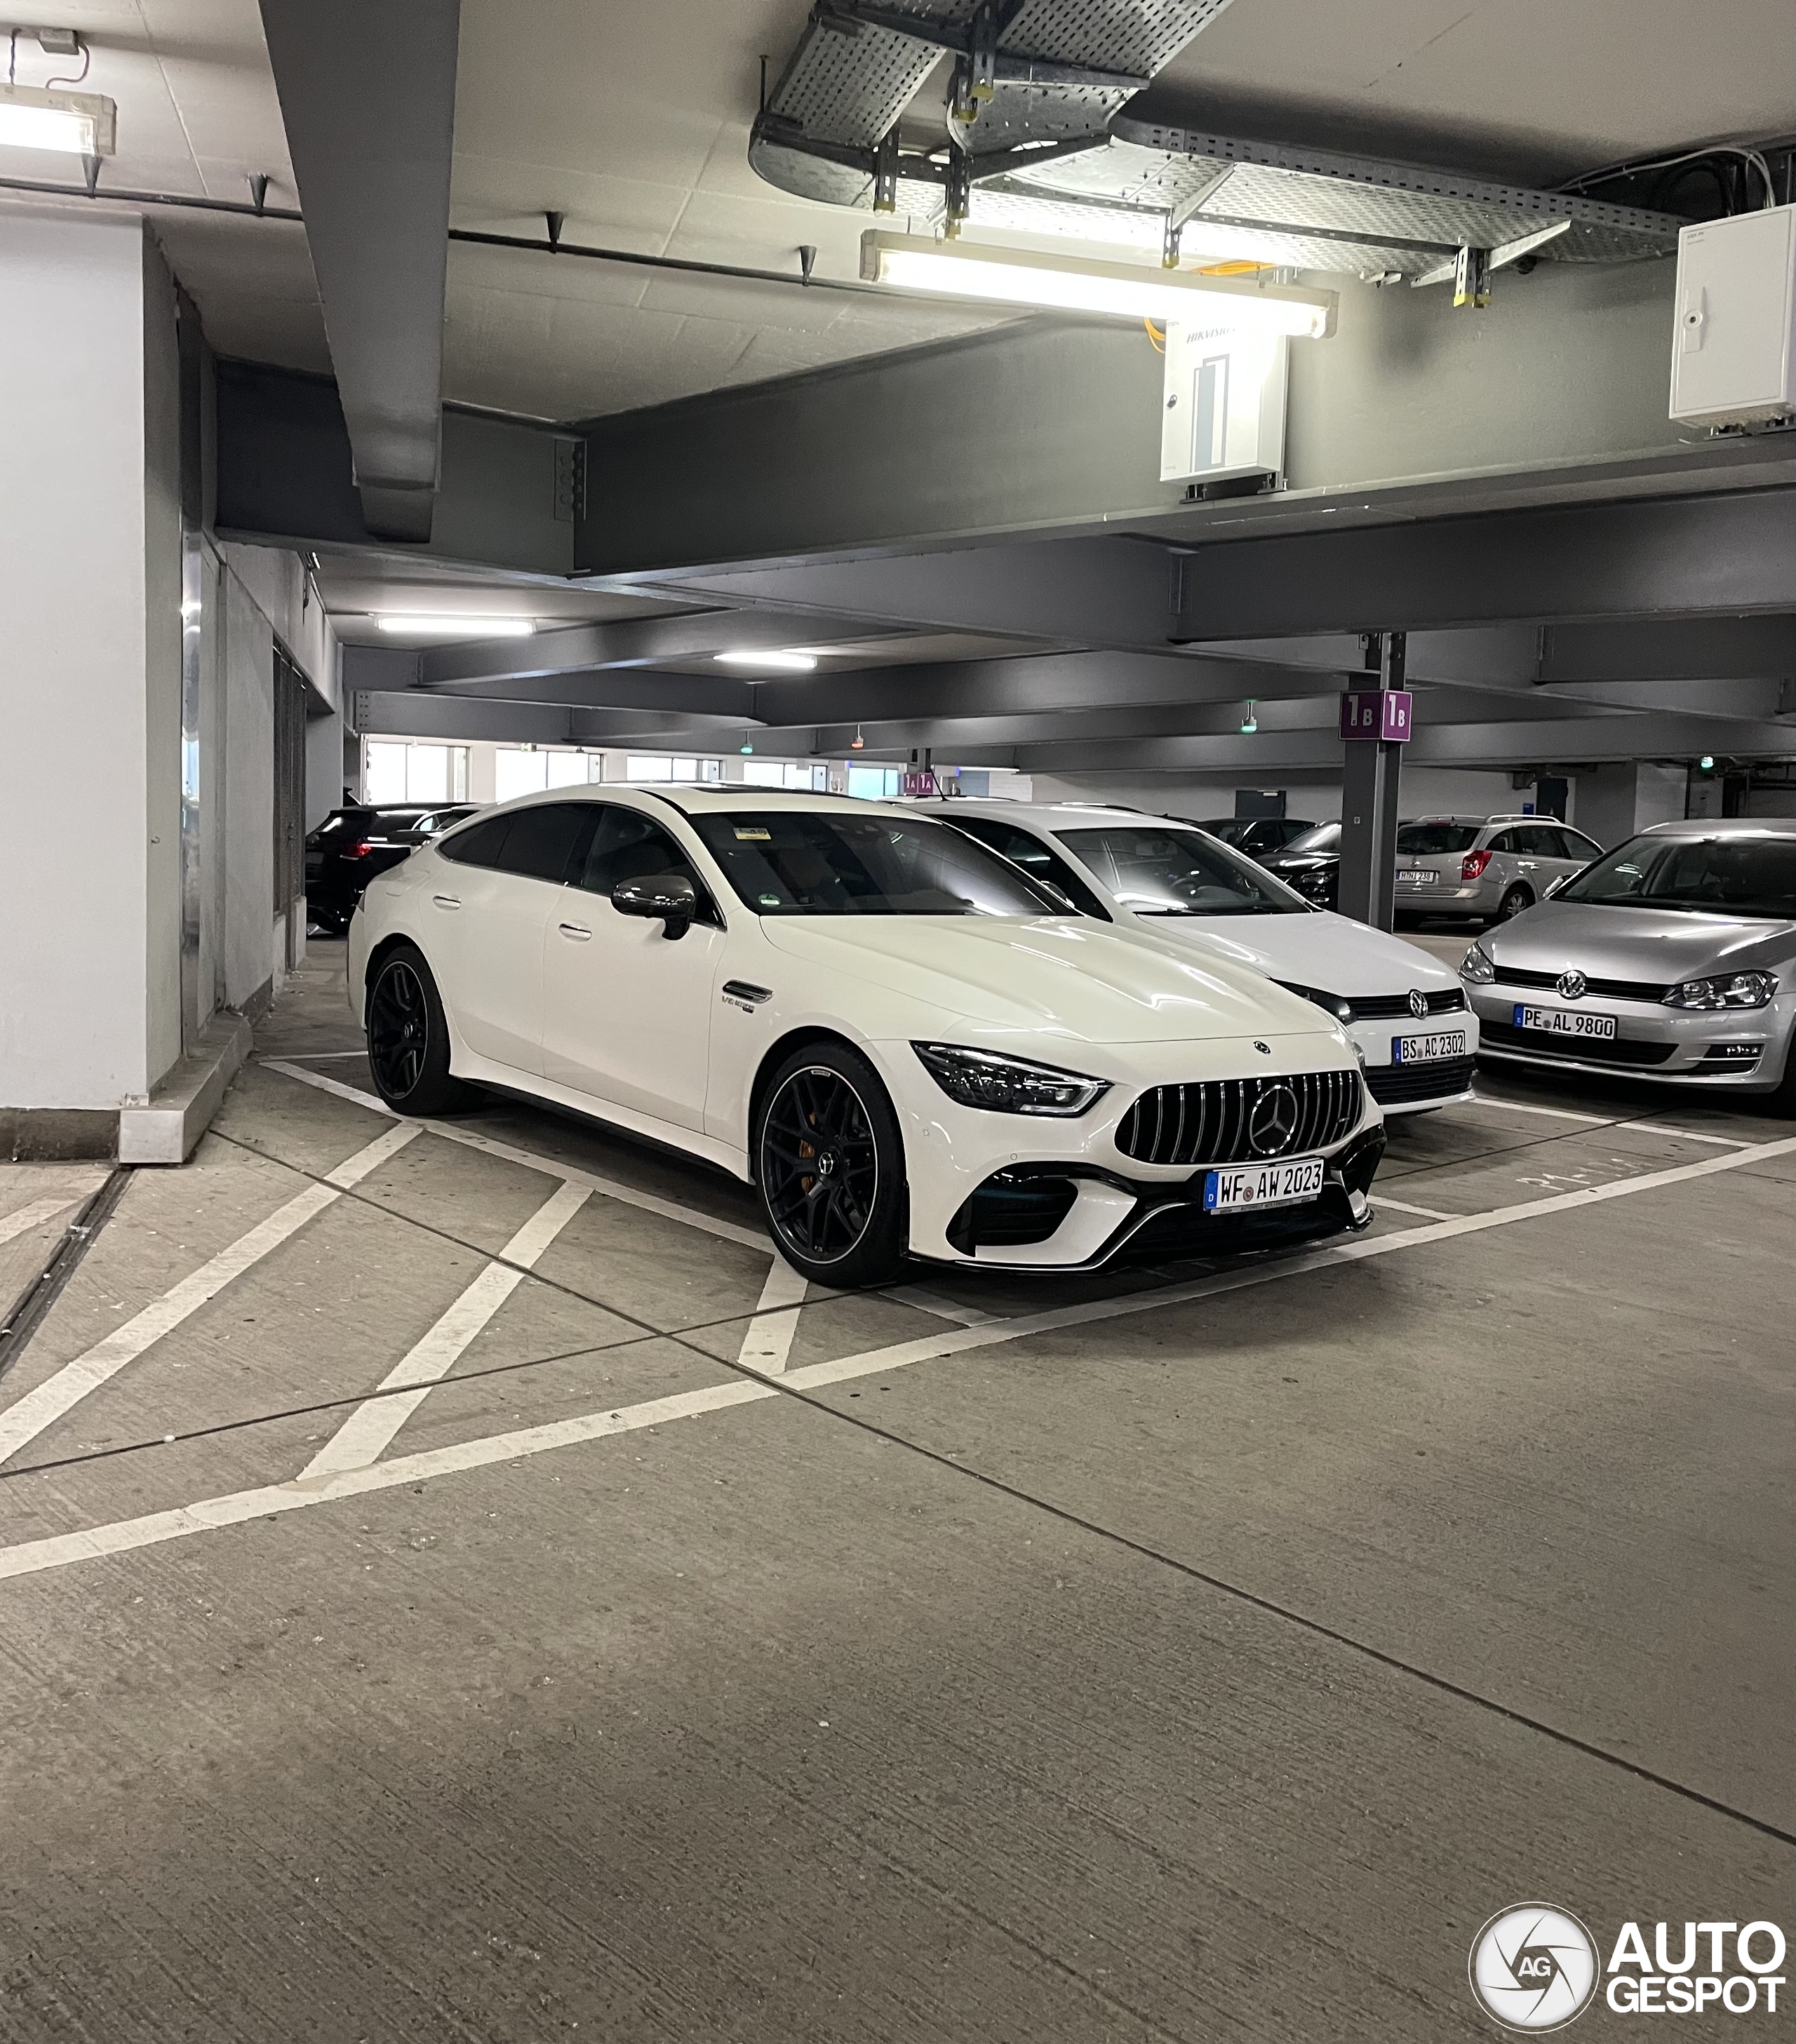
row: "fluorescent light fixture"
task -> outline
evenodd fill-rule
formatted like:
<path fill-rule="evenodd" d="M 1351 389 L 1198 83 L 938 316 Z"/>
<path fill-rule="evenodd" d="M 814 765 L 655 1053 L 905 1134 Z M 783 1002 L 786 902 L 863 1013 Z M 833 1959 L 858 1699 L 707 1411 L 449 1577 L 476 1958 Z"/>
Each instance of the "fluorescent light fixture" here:
<path fill-rule="evenodd" d="M 97 158 L 114 154 L 117 105 L 110 98 L 98 94 L 10 85 L 0 85 L 0 144 Z"/>
<path fill-rule="evenodd" d="M 1305 338 L 1325 338 L 1334 330 L 1338 294 L 1146 264 L 1079 258 L 985 244 L 938 241 L 927 236 L 871 229 L 862 236 L 861 275 L 864 280 L 931 294 L 1044 307 L 1135 320 L 1145 318 Z"/>
<path fill-rule="evenodd" d="M 815 654 L 790 649 L 736 649 L 720 652 L 714 656 L 718 663 L 781 672 L 807 672 L 814 670 L 817 663 Z"/>
<path fill-rule="evenodd" d="M 464 614 L 381 613 L 374 620 L 380 632 L 408 636 L 459 636 L 476 639 L 532 636 L 536 628 L 534 620 L 514 617 L 485 617 Z"/>

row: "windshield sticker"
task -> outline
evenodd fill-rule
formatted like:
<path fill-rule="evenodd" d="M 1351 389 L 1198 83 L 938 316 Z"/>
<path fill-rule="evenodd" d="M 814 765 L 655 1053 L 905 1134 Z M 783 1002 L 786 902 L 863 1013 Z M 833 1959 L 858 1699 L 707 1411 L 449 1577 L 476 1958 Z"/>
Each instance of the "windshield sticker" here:
<path fill-rule="evenodd" d="M 736 826 L 734 829 L 734 836 L 738 841 L 771 842 L 771 832 L 765 828 Z"/>

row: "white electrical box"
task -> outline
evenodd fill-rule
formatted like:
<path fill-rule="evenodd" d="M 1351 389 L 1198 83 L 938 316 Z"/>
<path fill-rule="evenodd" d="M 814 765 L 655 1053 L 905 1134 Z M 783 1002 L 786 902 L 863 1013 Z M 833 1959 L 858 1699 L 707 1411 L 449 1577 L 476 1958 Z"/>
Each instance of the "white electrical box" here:
<path fill-rule="evenodd" d="M 1254 336 L 1227 328 L 1169 324 L 1166 328 L 1161 468 L 1162 482 L 1203 482 L 1280 471 L 1283 462 L 1289 341 L 1284 336 Z"/>
<path fill-rule="evenodd" d="M 1692 425 L 1721 426 L 1762 424 L 1796 412 L 1796 206 L 1786 206 L 1684 227 L 1679 233 L 1670 408 L 1672 419 Z"/>

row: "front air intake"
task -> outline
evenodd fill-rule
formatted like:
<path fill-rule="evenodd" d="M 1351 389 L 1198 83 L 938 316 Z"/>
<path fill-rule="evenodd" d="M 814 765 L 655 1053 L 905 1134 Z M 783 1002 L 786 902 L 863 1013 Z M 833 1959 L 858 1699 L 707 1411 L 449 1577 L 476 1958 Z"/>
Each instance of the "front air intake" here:
<path fill-rule="evenodd" d="M 1267 1077 L 1162 1085 L 1143 1093 L 1123 1116 L 1116 1138 L 1117 1150 L 1136 1162 L 1157 1166 L 1196 1166 L 1253 1161 L 1260 1158 L 1306 1154 L 1331 1149 L 1344 1138 L 1357 1122 L 1361 1111 L 1361 1080 L 1354 1070 L 1333 1070 L 1279 1078 Z M 1290 1100 L 1272 1098 L 1283 1091 Z"/>

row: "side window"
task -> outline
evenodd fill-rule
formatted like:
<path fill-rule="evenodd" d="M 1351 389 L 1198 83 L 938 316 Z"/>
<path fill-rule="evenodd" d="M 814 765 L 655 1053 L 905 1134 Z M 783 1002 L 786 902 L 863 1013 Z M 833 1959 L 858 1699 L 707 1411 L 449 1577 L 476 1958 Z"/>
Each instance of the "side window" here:
<path fill-rule="evenodd" d="M 1522 849 L 1531 856 L 1557 859 L 1569 856 L 1563 849 L 1563 838 L 1560 831 L 1554 825 L 1536 825 L 1524 828 L 1518 834 L 1522 841 Z"/>
<path fill-rule="evenodd" d="M 1488 849 L 1494 853 L 1513 853 L 1518 850 L 1518 833 L 1514 828 L 1498 832 L 1489 840 Z"/>
<path fill-rule="evenodd" d="M 1056 886 L 1083 915 L 1108 921 L 1112 918 L 1093 891 L 1060 854 L 1031 834 L 998 820 L 982 817 L 965 820 L 955 819 L 957 826 L 1025 870 Z"/>
<path fill-rule="evenodd" d="M 514 817 L 510 813 L 502 813 L 475 824 L 444 837 L 437 847 L 441 856 L 456 863 L 488 868 L 497 867 Z"/>
<path fill-rule="evenodd" d="M 511 813 L 510 824 L 498 863 L 504 871 L 553 882 L 567 879 L 571 858 L 591 820 L 591 805 L 581 803 L 552 803 L 523 808 Z"/>
<path fill-rule="evenodd" d="M 690 880 L 698 898 L 698 920 L 721 926 L 721 920 L 711 901 L 710 891 L 686 853 L 659 823 L 640 812 L 606 804 L 599 809 L 599 822 L 585 854 L 576 884 L 584 890 L 608 897 L 621 881 L 673 874 Z"/>
<path fill-rule="evenodd" d="M 1601 847 L 1593 840 L 1578 832 L 1567 827 L 1561 829 L 1559 835 L 1563 841 L 1565 857 L 1586 863 L 1601 855 Z"/>

